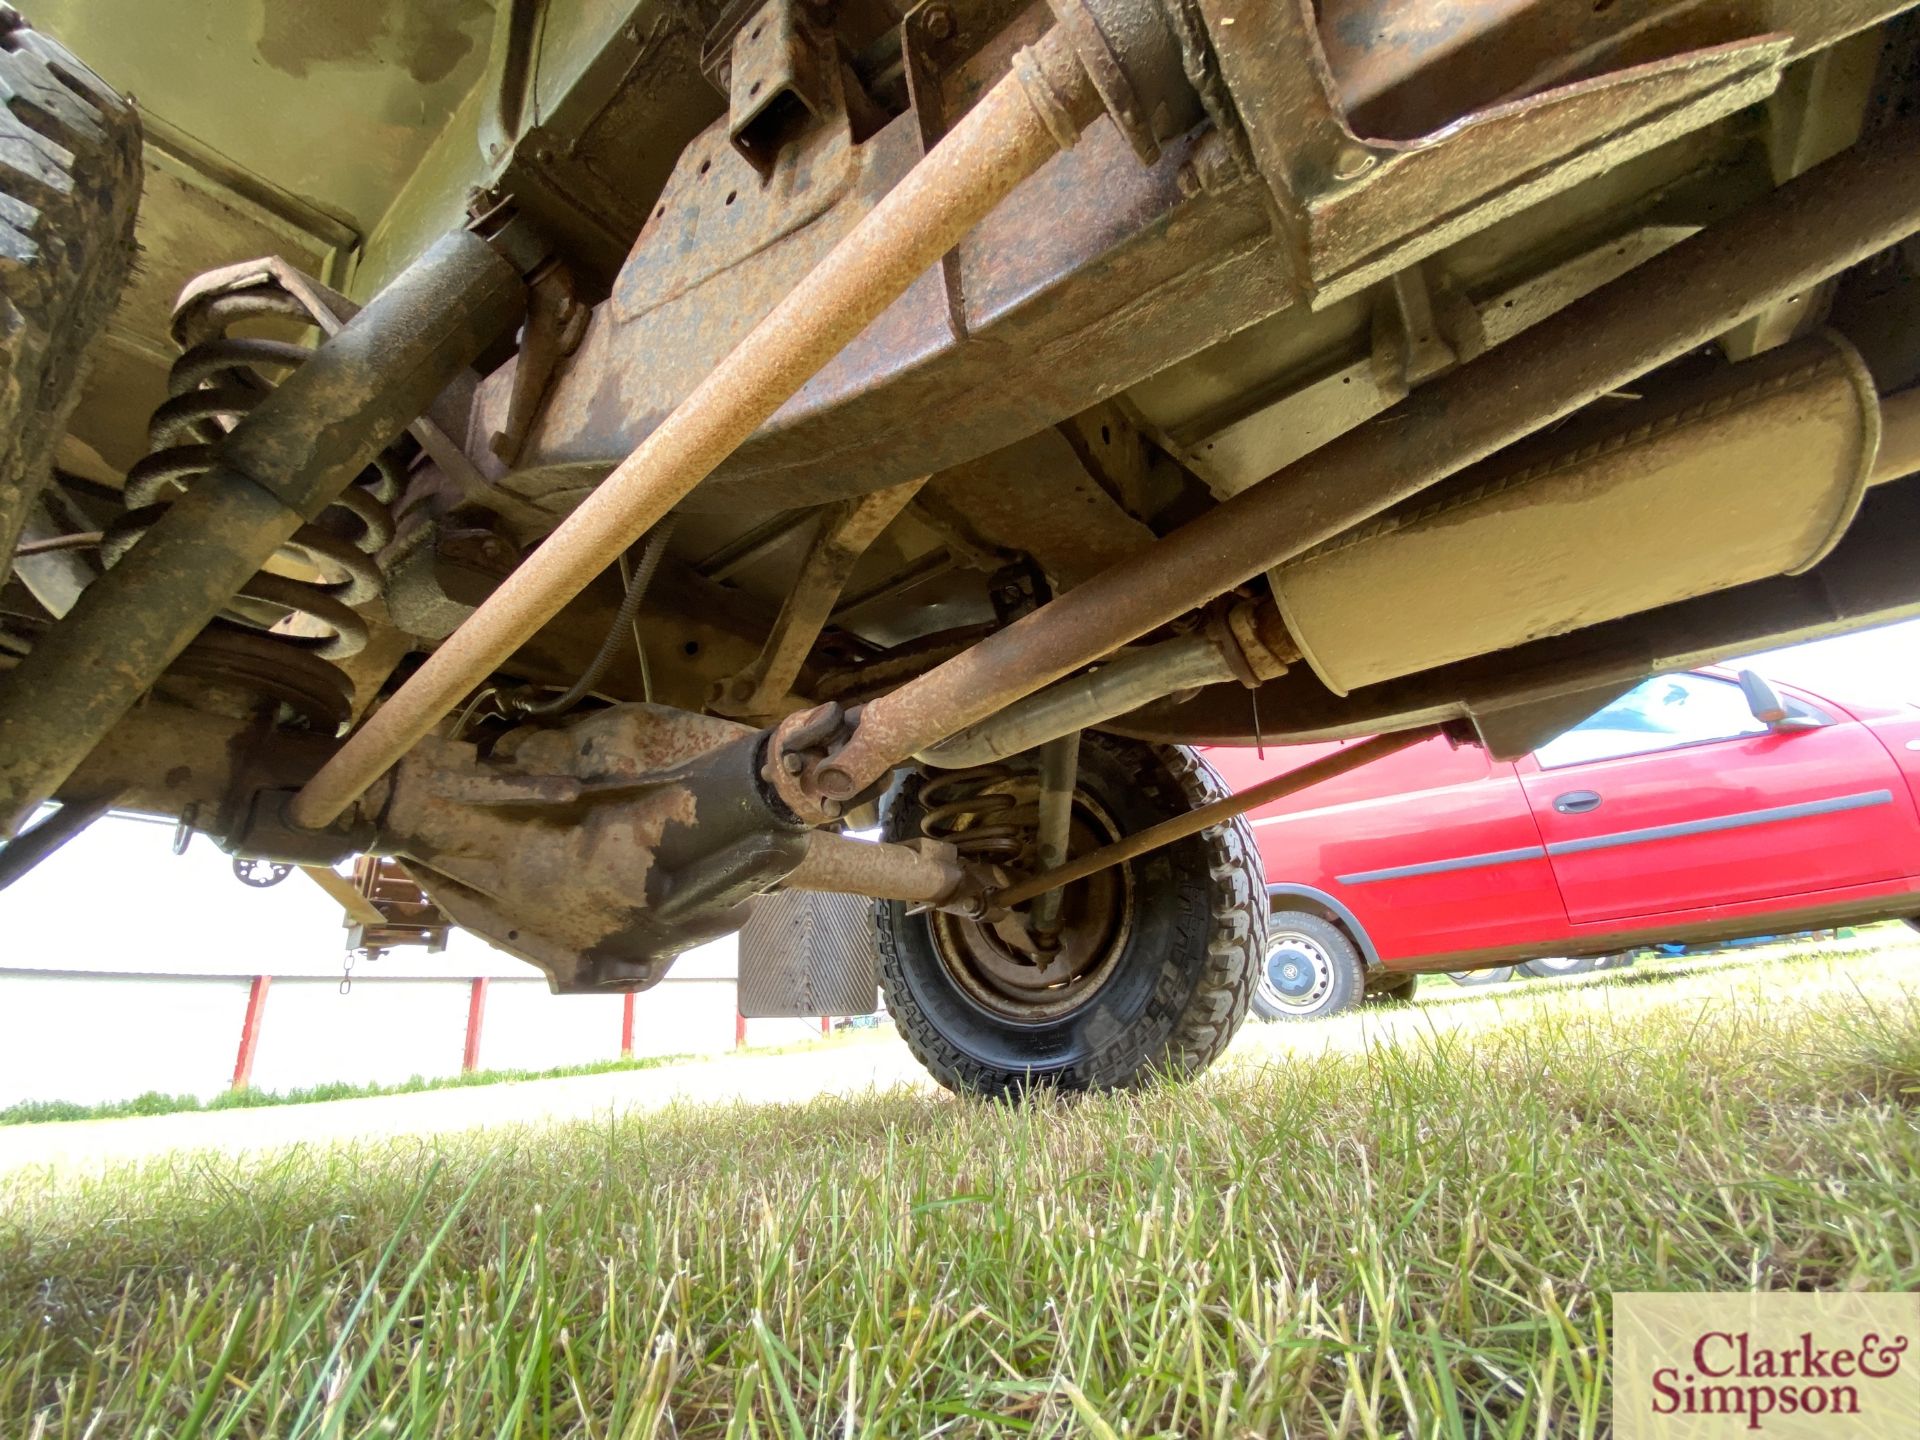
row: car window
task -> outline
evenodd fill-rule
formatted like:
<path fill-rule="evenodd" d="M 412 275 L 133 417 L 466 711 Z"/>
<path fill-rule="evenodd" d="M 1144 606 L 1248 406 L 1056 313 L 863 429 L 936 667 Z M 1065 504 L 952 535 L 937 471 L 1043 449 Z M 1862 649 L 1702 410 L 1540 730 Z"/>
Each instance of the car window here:
<path fill-rule="evenodd" d="M 1658 751 L 1694 744 L 1766 733 L 1769 727 L 1752 715 L 1743 691 L 1736 683 L 1708 676 L 1683 673 L 1653 677 L 1534 752 L 1537 762 L 1546 769 Z"/>

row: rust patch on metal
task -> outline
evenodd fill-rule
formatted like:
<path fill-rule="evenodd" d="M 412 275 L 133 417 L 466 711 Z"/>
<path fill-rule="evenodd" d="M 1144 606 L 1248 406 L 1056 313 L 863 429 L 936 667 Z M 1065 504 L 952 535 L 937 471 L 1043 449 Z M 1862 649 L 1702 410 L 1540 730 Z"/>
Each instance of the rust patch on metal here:
<path fill-rule="evenodd" d="M 329 822 L 581 589 L 654 524 L 993 207 L 1058 148 L 1018 72 L 993 88 L 926 162 L 908 175 L 734 350 L 387 702 L 295 799 L 292 813 L 299 823 L 318 828 Z M 1084 126 L 1097 114 L 1097 98 L 1071 54 L 1048 38 L 1036 49 L 1036 65 L 1059 89 L 1058 101 Z"/>

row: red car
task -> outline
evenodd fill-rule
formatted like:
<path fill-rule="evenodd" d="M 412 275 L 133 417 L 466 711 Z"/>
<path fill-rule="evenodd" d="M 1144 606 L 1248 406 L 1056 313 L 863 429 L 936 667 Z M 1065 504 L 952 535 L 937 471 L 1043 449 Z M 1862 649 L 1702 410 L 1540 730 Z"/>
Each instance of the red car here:
<path fill-rule="evenodd" d="M 1654 943 L 1714 940 L 1920 914 L 1920 709 L 1841 703 L 1753 675 L 1712 669 L 1655 676 L 1519 761 L 1496 761 L 1483 749 L 1436 738 L 1252 812 L 1274 912 L 1270 949 L 1253 1003 L 1265 1019 L 1323 1017 L 1373 996 L 1405 995 L 1418 972 L 1478 970 L 1538 957 L 1600 956 Z M 1337 748 L 1327 744 L 1267 750 L 1213 749 L 1207 758 L 1239 789 Z"/>

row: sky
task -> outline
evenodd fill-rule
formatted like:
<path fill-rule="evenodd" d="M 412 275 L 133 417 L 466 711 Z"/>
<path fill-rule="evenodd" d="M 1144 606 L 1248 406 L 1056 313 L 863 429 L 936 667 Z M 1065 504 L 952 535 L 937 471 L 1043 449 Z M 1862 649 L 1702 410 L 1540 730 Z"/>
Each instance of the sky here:
<path fill-rule="evenodd" d="M 205 837 L 196 838 L 184 858 L 171 854 L 171 825 L 115 818 L 98 824 L 0 897 L 0 969 L 38 966 L 176 973 L 250 974 L 264 968 L 279 974 L 336 974 L 343 954 L 340 912 L 328 898 L 297 874 L 273 890 L 249 890 L 231 876 L 229 860 Z M 1732 661 L 1833 700 L 1920 702 L 1920 621 L 1913 621 Z M 524 975 L 524 967 L 469 936 L 457 935 L 446 957 L 399 951 L 380 963 L 391 973 Z M 714 947 L 709 965 L 730 968 L 730 947 Z"/>
<path fill-rule="evenodd" d="M 1785 649 L 1764 652 L 1728 664 L 1755 669 L 1769 679 L 1794 684 L 1837 701 L 1880 701 L 1920 704 L 1920 620 L 1911 620 Z"/>

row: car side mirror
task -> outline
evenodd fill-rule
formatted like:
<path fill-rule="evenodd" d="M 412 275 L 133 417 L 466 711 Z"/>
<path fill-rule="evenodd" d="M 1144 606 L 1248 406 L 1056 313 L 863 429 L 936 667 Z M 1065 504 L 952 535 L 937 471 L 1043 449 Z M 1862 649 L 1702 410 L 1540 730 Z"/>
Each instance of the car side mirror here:
<path fill-rule="evenodd" d="M 1789 733 L 1821 727 L 1821 722 L 1813 717 L 1793 713 L 1770 682 L 1753 670 L 1739 671 L 1738 681 L 1752 715 L 1775 733 Z"/>

